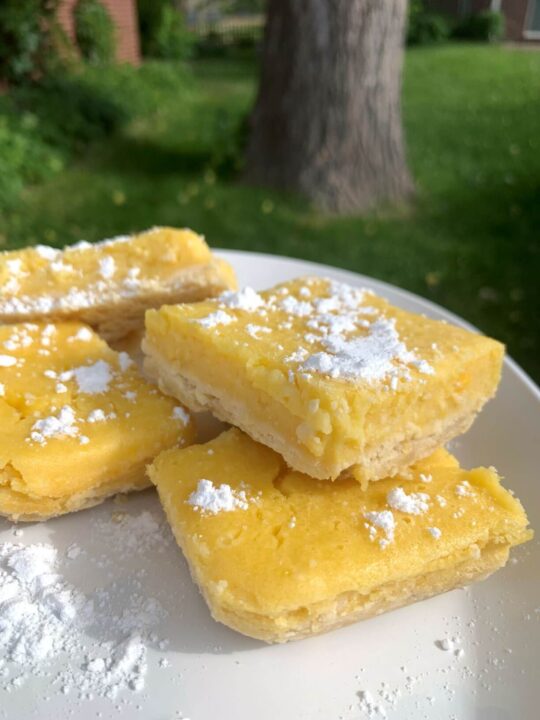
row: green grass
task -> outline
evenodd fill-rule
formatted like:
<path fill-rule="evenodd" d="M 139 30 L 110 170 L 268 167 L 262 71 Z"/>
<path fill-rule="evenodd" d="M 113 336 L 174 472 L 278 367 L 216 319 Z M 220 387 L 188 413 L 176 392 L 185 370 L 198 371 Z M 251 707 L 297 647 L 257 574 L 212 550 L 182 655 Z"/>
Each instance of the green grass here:
<path fill-rule="evenodd" d="M 211 245 L 266 251 L 333 264 L 392 282 L 444 305 L 508 344 L 510 353 L 540 381 L 540 294 L 537 289 L 540 265 L 540 52 L 483 46 L 450 45 L 445 47 L 413 50 L 407 53 L 404 93 L 404 114 L 411 167 L 417 183 L 417 197 L 410 207 L 359 218 L 325 218 L 300 199 L 261 189 L 244 187 L 212 168 L 223 165 L 227 148 L 233 145 L 238 125 L 253 101 L 257 70 L 251 61 L 197 61 L 189 88 L 183 79 L 174 93 L 169 82 L 161 97 L 156 88 L 154 110 L 139 112 L 123 134 L 91 148 L 73 166 L 45 184 L 27 191 L 18 210 L 0 220 L 0 230 L 8 248 L 40 241 L 59 245 L 83 238 L 91 240 L 159 224 L 190 226 L 204 233 Z"/>

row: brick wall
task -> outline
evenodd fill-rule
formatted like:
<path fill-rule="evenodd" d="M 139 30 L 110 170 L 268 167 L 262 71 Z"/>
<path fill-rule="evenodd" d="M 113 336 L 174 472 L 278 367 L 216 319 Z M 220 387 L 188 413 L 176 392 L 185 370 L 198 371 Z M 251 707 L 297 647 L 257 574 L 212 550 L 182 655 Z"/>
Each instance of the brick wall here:
<path fill-rule="evenodd" d="M 138 64 L 140 60 L 140 49 L 137 19 L 136 0 L 100 0 L 109 13 L 115 25 L 116 31 L 116 59 L 120 62 L 127 62 L 133 64 Z M 62 0 L 58 12 L 59 21 L 69 38 L 75 41 L 74 10 L 79 0 Z"/>
<path fill-rule="evenodd" d="M 502 0 L 501 6 L 501 10 L 505 16 L 506 32 L 506 38 L 510 40 L 517 41 L 523 40 L 523 32 L 525 28 L 525 22 L 527 11 L 528 0 Z"/>

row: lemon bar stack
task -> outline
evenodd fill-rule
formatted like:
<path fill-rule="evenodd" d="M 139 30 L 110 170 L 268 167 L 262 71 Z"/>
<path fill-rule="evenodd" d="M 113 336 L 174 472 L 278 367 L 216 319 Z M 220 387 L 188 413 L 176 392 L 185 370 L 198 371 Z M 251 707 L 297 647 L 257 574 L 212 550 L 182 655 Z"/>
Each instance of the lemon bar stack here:
<path fill-rule="evenodd" d="M 188 230 L 157 228 L 138 235 L 120 237 L 91 245 L 83 243 L 60 250 L 42 246 L 0 254 L 0 514 L 15 520 L 41 520 L 94 505 L 115 493 L 143 489 L 149 485 L 146 467 L 163 449 L 187 445 L 195 439 L 195 427 L 188 411 L 176 401 L 162 394 L 144 378 L 129 354 L 113 350 L 106 341 L 120 345 L 131 336 L 134 352 L 146 309 L 168 302 L 201 300 L 237 286 L 233 270 L 226 262 L 214 257 L 202 237 Z"/>
<path fill-rule="evenodd" d="M 374 293 L 317 277 L 305 277 L 288 282 L 261 293 L 248 288 L 199 303 L 166 306 L 146 313 L 145 368 L 163 390 L 194 410 L 208 410 L 234 427 L 209 443 L 163 452 L 148 469 L 174 532 L 214 617 L 242 633 L 271 642 L 283 642 L 321 632 L 481 579 L 506 563 L 510 547 L 528 539 L 527 519 L 519 501 L 503 488 L 494 469 L 463 470 L 442 445 L 466 430 L 498 386 L 504 347 L 494 340 L 395 308 Z"/>

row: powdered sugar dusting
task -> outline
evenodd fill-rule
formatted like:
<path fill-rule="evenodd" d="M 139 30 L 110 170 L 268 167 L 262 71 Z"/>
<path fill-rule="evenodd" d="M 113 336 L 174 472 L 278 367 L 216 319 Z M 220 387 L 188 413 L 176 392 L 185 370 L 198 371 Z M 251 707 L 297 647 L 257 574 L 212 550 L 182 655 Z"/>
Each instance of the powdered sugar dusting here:
<path fill-rule="evenodd" d="M 321 341 L 327 351 L 313 354 L 302 366 L 302 370 L 317 372 L 336 377 L 374 382 L 389 376 L 397 377 L 399 370 L 418 359 L 408 350 L 397 332 L 394 320 L 380 317 L 370 326 L 367 336 L 349 339 L 335 331 Z"/>
<path fill-rule="evenodd" d="M 84 596 L 78 593 L 57 574 L 57 551 L 53 546 L 44 544 L 25 546 L 8 543 L 0 544 L 0 643 L 1 655 L 9 661 L 21 666 L 27 672 L 35 672 L 41 663 L 62 651 L 67 652 L 74 648 L 77 636 L 77 623 L 87 608 Z"/>
<path fill-rule="evenodd" d="M 202 513 L 216 514 L 220 512 L 228 512 L 239 509 L 248 509 L 248 503 L 245 491 L 235 491 L 227 484 L 222 484 L 216 487 L 211 480 L 206 479 L 202 479 L 198 481 L 197 490 L 192 493 L 186 502 Z"/>
<path fill-rule="evenodd" d="M 357 382 L 376 383 L 387 381 L 386 388 L 397 392 L 399 380 L 411 380 L 413 372 L 431 375 L 435 371 L 427 361 L 408 348 L 398 332 L 395 318 L 385 317 L 385 311 L 366 303 L 370 291 L 351 287 L 345 284 L 317 278 L 307 278 L 297 291 L 285 285 L 262 295 L 248 287 L 236 292 L 225 292 L 217 300 L 219 310 L 202 319 L 194 320 L 207 328 L 232 322 L 238 316 L 231 314 L 220 314 L 227 308 L 253 313 L 257 320 L 246 325 L 245 332 L 255 340 L 261 339 L 261 334 L 277 328 L 283 331 L 290 330 L 293 337 L 298 340 L 298 349 L 306 352 L 304 358 L 295 358 L 294 353 L 284 357 L 285 362 L 298 365 L 295 369 L 305 377 L 316 374 Z M 315 296 L 311 289 L 314 284 L 319 286 L 326 284 L 326 296 Z M 288 315 L 287 319 L 274 317 L 279 313 Z"/>
<path fill-rule="evenodd" d="M 207 329 L 210 329 L 220 325 L 228 325 L 234 321 L 235 317 L 221 310 L 216 310 L 218 311 L 212 313 L 205 317 L 193 321 Z"/>
<path fill-rule="evenodd" d="M 90 394 L 96 394 L 106 392 L 112 379 L 112 375 L 110 365 L 106 362 L 102 360 L 98 360 L 94 364 L 87 366 L 83 366 L 73 369 L 73 374 L 76 380 L 80 392 Z"/>
<path fill-rule="evenodd" d="M 116 269 L 116 264 L 114 259 L 111 255 L 107 255 L 99 260 L 99 271 L 101 275 L 104 279 L 109 279 L 113 277 L 115 273 Z"/>
<path fill-rule="evenodd" d="M 420 492 L 407 494 L 401 487 L 395 487 L 387 494 L 387 501 L 389 506 L 394 509 L 407 514 L 418 515 L 425 513 L 429 508 L 429 495 Z"/>
<path fill-rule="evenodd" d="M 124 372 L 134 364 L 134 362 L 128 353 L 124 352 L 120 352 L 118 355 L 119 366 L 121 371 Z"/>
<path fill-rule="evenodd" d="M 82 327 L 77 331 L 73 337 L 75 340 L 79 340 L 84 342 L 92 340 L 93 334 L 87 327 Z"/>
<path fill-rule="evenodd" d="M 123 512 L 118 512 L 113 515 L 112 522 L 97 521 L 94 529 L 110 544 L 115 547 L 115 551 L 120 559 L 126 558 L 132 555 L 134 551 L 143 552 L 166 547 L 172 541 L 167 527 L 162 526 L 151 512 L 143 511 L 138 516 Z"/>
<path fill-rule="evenodd" d="M 68 669 L 61 673 L 62 691 L 66 694 L 75 691 L 81 699 L 91 699 L 94 695 L 108 698 L 114 700 L 120 691 L 129 690 L 137 692 L 143 689 L 148 668 L 147 661 L 147 647 L 140 634 L 134 633 L 124 640 L 110 648 L 110 653 L 104 657 L 100 656 L 88 656 L 78 671 L 74 672 Z"/>
<path fill-rule="evenodd" d="M 386 548 L 388 544 L 394 541 L 394 535 L 396 523 L 392 512 L 388 510 L 384 510 L 379 512 L 373 511 L 365 512 L 364 517 L 367 521 L 367 525 L 370 535 L 370 539 L 373 540 L 377 537 L 377 529 L 380 529 L 386 537 L 379 539 L 379 544 L 382 549 Z"/>
<path fill-rule="evenodd" d="M 75 418 L 75 413 L 72 407 L 66 405 L 62 407 L 57 415 L 51 415 L 36 421 L 31 428 L 30 436 L 30 440 L 43 446 L 49 438 L 74 437 L 79 433 Z"/>
<path fill-rule="evenodd" d="M 387 714 L 383 704 L 375 698 L 369 690 L 363 690 L 358 693 L 359 697 L 359 707 L 360 711 L 370 718 L 386 718 Z"/>
<path fill-rule="evenodd" d="M 47 260 L 51 261 L 55 259 L 60 252 L 58 249 L 43 245 L 35 245 L 35 250 L 40 257 Z"/>
<path fill-rule="evenodd" d="M 18 275 L 21 272 L 22 262 L 20 258 L 10 259 L 6 261 L 6 266 L 10 273 L 14 275 Z"/>
<path fill-rule="evenodd" d="M 184 408 L 180 406 L 173 407 L 172 415 L 172 419 L 180 421 L 182 425 L 186 426 L 188 424 L 190 417 L 188 412 Z"/>
<path fill-rule="evenodd" d="M 456 486 L 455 491 L 456 495 L 463 497 L 470 497 L 474 496 L 474 493 L 469 482 L 466 479 Z"/>
<path fill-rule="evenodd" d="M 245 326 L 246 333 L 255 339 L 260 339 L 260 334 L 271 334 L 272 330 L 268 327 L 250 323 Z"/>
<path fill-rule="evenodd" d="M 298 317 L 305 317 L 311 315 L 313 311 L 313 306 L 311 303 L 297 299 L 291 295 L 290 295 L 280 302 L 280 307 L 289 314 Z"/>
<path fill-rule="evenodd" d="M 254 311 L 264 304 L 263 298 L 252 288 L 248 286 L 238 291 L 226 291 L 219 296 L 218 300 L 221 305 L 231 308 L 249 311 Z"/>
<path fill-rule="evenodd" d="M 170 532 L 164 521 L 160 523 L 152 513 L 145 511 L 139 514 L 115 514 L 108 520 L 98 520 L 95 525 L 96 536 L 105 552 L 104 556 L 90 555 L 78 545 L 71 545 L 62 554 L 49 542 L 25 545 L 6 542 L 0 544 L 0 691 L 13 692 L 39 677 L 48 679 L 47 698 L 35 696 L 36 707 L 52 694 L 69 695 L 70 700 L 85 701 L 100 698 L 114 700 L 123 692 L 122 707 L 130 704 L 127 693 L 139 693 L 144 688 L 149 667 L 148 644 L 165 649 L 169 641 L 158 636 L 156 630 L 168 614 L 157 598 L 142 589 L 141 578 L 145 577 L 150 558 L 143 558 L 146 553 L 159 553 L 171 544 Z M 96 589 L 90 582 L 90 590 L 81 591 L 65 578 L 63 566 L 75 567 L 81 558 L 102 569 L 104 585 Z M 141 566 L 118 584 L 110 578 L 122 575 L 120 568 L 136 555 Z M 153 658 L 153 667 L 166 667 Z M 32 692 L 41 686 L 32 684 Z"/>

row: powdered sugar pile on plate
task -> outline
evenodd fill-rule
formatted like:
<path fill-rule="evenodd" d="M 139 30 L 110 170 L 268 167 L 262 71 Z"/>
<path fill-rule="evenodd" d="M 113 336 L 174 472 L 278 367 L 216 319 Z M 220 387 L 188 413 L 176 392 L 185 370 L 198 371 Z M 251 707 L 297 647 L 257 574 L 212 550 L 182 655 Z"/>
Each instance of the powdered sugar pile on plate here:
<path fill-rule="evenodd" d="M 51 691 L 85 700 L 101 697 L 115 699 L 121 691 L 137 692 L 143 689 L 148 668 L 147 650 L 149 642 L 163 650 L 168 642 L 158 637 L 155 630 L 168 614 L 158 600 L 142 592 L 140 579 L 135 575 L 128 582 L 105 582 L 104 586 L 85 593 L 69 581 L 62 572 L 65 567 L 68 574 L 74 563 L 90 559 L 82 548 L 74 542 L 62 555 L 54 545 L 47 543 L 22 544 L 18 542 L 0 543 L 0 690 L 11 692 L 24 687 L 29 680 L 41 677 L 47 680 Z M 112 548 L 116 560 L 134 553 L 142 554 L 161 545 L 167 546 L 170 540 L 165 528 L 150 511 L 137 514 L 115 512 L 108 520 L 100 519 L 94 524 L 99 533 Z M 94 557 L 95 564 L 108 569 L 109 563 L 100 563 L 99 557 Z M 13 534 L 18 538 L 24 534 L 21 530 Z"/>
<path fill-rule="evenodd" d="M 25 545 L 6 543 L 0 546 L 0 641 L 1 655 L 21 668 L 26 673 L 35 673 L 43 661 L 62 652 L 74 651 L 82 621 L 92 611 L 85 598 L 66 582 L 57 571 L 57 551 L 53 546 L 45 544 Z"/>

